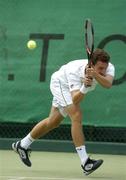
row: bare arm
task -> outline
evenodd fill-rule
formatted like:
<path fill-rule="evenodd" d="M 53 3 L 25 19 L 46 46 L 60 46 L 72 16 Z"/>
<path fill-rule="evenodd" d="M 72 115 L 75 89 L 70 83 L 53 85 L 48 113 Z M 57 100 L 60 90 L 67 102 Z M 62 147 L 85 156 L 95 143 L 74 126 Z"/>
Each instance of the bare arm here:
<path fill-rule="evenodd" d="M 87 68 L 86 71 L 88 77 L 90 77 L 95 78 L 98 83 L 105 88 L 111 88 L 114 77 L 110 75 L 105 75 L 105 73 L 99 74 L 101 73 L 99 73 L 93 68 Z"/>
<path fill-rule="evenodd" d="M 93 79 L 89 78 L 85 76 L 83 83 L 84 83 L 80 89 L 72 91 L 71 93 L 73 102 L 75 104 L 77 104 L 81 102 L 87 92 L 89 91 L 90 87 L 88 88 L 85 87 L 88 85 L 90 85 L 91 86 L 93 82 Z"/>
<path fill-rule="evenodd" d="M 107 75 L 105 76 L 101 75 L 96 72 L 94 74 L 94 78 L 97 80 L 100 85 L 106 88 L 111 88 L 113 80 L 113 77 L 111 75 Z"/>
<path fill-rule="evenodd" d="M 81 90 L 75 90 L 71 92 L 72 98 L 74 104 L 77 104 L 81 102 L 85 95 L 84 94 L 79 91 Z"/>

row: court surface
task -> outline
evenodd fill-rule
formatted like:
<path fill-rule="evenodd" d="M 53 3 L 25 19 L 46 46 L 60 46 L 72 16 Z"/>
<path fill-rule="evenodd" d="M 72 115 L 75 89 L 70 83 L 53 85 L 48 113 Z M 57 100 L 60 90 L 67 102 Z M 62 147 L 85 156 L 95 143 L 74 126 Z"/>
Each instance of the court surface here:
<path fill-rule="evenodd" d="M 104 155 L 96 154 L 92 155 L 92 158 L 101 158 L 104 160 L 104 164 L 97 170 L 89 176 L 85 176 L 82 171 L 80 167 L 80 161 L 76 153 L 46 152 L 34 151 L 31 155 L 32 164 L 33 164 L 31 168 L 25 166 L 20 160 L 18 156 L 15 152 L 11 151 L 6 151 L 0 150 L 0 180 L 84 180 L 126 180 L 126 156 L 112 155 Z"/>

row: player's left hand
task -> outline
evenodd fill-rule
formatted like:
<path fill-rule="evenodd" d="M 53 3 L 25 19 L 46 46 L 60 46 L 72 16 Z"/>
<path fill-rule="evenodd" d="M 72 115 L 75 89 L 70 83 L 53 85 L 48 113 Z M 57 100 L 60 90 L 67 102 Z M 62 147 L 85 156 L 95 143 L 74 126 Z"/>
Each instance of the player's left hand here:
<path fill-rule="evenodd" d="M 93 82 L 93 78 L 92 77 L 88 77 L 87 74 L 84 79 L 84 81 L 85 87 L 89 87 L 92 86 Z"/>

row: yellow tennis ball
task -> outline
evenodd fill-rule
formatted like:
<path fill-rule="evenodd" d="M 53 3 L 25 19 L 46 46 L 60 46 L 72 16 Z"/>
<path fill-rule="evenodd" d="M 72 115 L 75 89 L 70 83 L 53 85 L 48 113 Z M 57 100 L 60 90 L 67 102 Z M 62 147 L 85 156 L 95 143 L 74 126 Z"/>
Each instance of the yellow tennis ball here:
<path fill-rule="evenodd" d="M 27 43 L 27 47 L 31 50 L 36 48 L 37 45 L 35 41 L 33 40 L 29 40 Z"/>

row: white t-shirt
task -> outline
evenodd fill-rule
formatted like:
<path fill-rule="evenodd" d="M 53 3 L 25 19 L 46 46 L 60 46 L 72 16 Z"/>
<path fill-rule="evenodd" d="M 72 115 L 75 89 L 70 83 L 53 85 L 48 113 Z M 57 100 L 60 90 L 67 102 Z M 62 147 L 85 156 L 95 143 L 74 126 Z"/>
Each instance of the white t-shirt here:
<path fill-rule="evenodd" d="M 85 68 L 88 63 L 88 60 L 86 59 L 81 59 L 79 60 L 75 60 L 68 63 L 62 66 L 61 67 L 60 69 L 53 74 L 53 77 L 57 78 L 64 87 L 69 88 L 70 91 L 76 90 L 80 89 L 83 83 L 83 80 L 85 76 Z M 110 75 L 114 77 L 115 73 L 115 69 L 113 64 L 109 63 L 109 64 L 106 71 L 106 75 Z M 91 86 L 89 91 L 90 91 L 94 90 L 97 84 L 97 82 L 94 78 L 93 80 L 93 82 L 92 86 Z"/>

